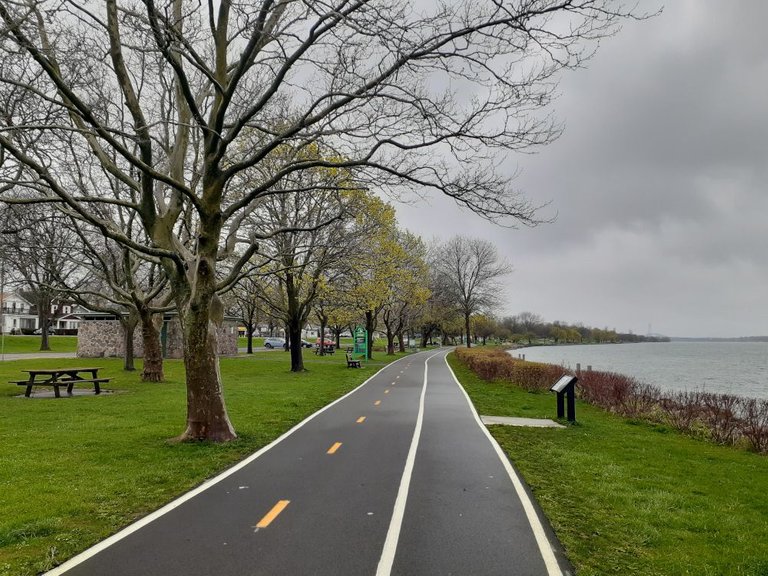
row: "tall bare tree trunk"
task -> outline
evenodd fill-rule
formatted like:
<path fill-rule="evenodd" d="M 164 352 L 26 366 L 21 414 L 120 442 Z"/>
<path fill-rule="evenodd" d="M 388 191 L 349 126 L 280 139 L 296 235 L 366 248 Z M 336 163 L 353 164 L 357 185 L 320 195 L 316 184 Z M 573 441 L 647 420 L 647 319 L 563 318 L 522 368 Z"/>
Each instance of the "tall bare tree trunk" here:
<path fill-rule="evenodd" d="M 376 320 L 375 315 L 372 310 L 367 310 L 365 314 L 366 325 L 367 335 L 367 359 L 372 359 L 373 333 L 376 327 Z"/>
<path fill-rule="evenodd" d="M 187 393 L 187 426 L 185 432 L 177 439 L 181 441 L 200 440 L 223 442 L 235 439 L 237 436 L 228 416 L 224 398 L 219 365 L 215 327 L 211 319 L 215 321 L 223 316 L 223 308 L 214 293 L 213 261 L 202 259 L 198 263 L 196 292 L 180 307 L 184 342 L 184 362 L 186 371 Z"/>
<path fill-rule="evenodd" d="M 466 313 L 468 314 L 465 314 L 465 325 L 466 343 L 466 347 L 469 348 L 471 347 L 470 324 L 470 314 Z"/>
<path fill-rule="evenodd" d="M 382 319 L 385 326 L 385 329 L 387 341 L 387 355 L 395 355 L 394 342 L 395 333 L 393 315 L 392 310 L 385 308 L 382 312 Z"/>
<path fill-rule="evenodd" d="M 252 324 L 248 324 L 247 329 L 247 354 L 253 354 L 253 341 L 254 327 Z"/>
<path fill-rule="evenodd" d="M 50 351 L 50 347 L 48 329 L 48 323 L 45 321 L 43 329 L 42 327 L 41 340 L 40 351 Z"/>
<path fill-rule="evenodd" d="M 122 324 L 124 333 L 124 371 L 135 371 L 135 361 L 134 338 L 135 330 L 138 324 L 139 320 L 137 313 L 133 310 L 130 310 L 127 316 L 120 318 L 120 323 Z"/>
<path fill-rule="evenodd" d="M 404 336 L 402 329 L 398 332 L 399 350 L 401 353 L 405 353 L 406 349 L 404 340 L 403 336 Z"/>
<path fill-rule="evenodd" d="M 285 288 L 287 300 L 287 311 L 286 336 L 291 357 L 291 372 L 301 372 L 305 370 L 303 362 L 303 357 L 301 343 L 301 331 L 303 323 L 301 316 L 298 288 L 294 280 L 293 274 L 287 273 L 286 275 Z"/>
<path fill-rule="evenodd" d="M 303 362 L 303 352 L 301 344 L 301 327 L 300 323 L 296 321 L 292 321 L 288 327 L 290 333 L 289 342 L 291 361 L 291 372 L 301 372 L 305 370 Z"/>
<path fill-rule="evenodd" d="M 40 351 L 50 351 L 49 335 L 51 300 L 50 298 L 41 298 L 37 304 L 38 306 L 39 324 L 41 328 L 41 340 Z"/>
<path fill-rule="evenodd" d="M 395 355 L 394 339 L 395 335 L 387 326 L 386 334 L 387 340 L 387 355 Z"/>
<path fill-rule="evenodd" d="M 325 317 L 321 317 L 321 321 L 319 334 L 320 336 L 320 342 L 318 351 L 320 356 L 325 355 L 325 347 L 324 343 L 325 341 L 326 325 L 326 321 Z M 337 337 L 337 347 L 338 349 L 339 340 Z"/>
<path fill-rule="evenodd" d="M 141 377 L 142 381 L 151 382 L 163 382 L 164 376 L 162 349 L 158 330 L 154 323 L 152 314 L 147 307 L 139 306 L 139 312 L 141 323 L 142 336 L 144 351 L 143 371 Z"/>

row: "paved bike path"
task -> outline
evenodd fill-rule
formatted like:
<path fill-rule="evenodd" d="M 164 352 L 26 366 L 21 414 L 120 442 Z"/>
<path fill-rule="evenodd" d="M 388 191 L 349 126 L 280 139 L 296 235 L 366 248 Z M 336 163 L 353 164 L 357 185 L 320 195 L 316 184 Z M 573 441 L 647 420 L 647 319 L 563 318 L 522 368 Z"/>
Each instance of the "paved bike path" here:
<path fill-rule="evenodd" d="M 538 542 L 511 478 L 444 361 L 445 351 L 411 355 L 384 368 L 360 388 L 312 417 L 279 441 L 222 478 L 212 480 L 191 497 L 183 498 L 48 574 L 70 576 L 180 574 L 191 576 L 265 575 L 348 575 L 511 574 L 546 576 L 563 573 L 556 563 L 547 567 L 544 559 L 551 555 L 548 541 Z M 411 455 L 412 476 L 404 483 L 403 474 Z M 383 561 L 387 541 L 395 557 Z M 392 522 L 400 505 L 403 523 Z M 425 386 L 425 363 L 429 377 Z"/>

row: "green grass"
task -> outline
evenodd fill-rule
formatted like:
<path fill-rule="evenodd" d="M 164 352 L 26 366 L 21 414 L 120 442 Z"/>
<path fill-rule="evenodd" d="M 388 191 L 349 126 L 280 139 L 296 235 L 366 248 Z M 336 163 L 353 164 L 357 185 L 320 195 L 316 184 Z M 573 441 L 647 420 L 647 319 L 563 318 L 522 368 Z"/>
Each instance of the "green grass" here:
<path fill-rule="evenodd" d="M 7 354 L 30 353 L 40 352 L 41 336 L 28 335 L 11 335 L 5 334 L 0 339 L 0 352 Z M 65 336 L 49 335 L 49 345 L 51 350 L 44 352 L 77 352 L 77 336 Z"/>
<path fill-rule="evenodd" d="M 255 348 L 263 347 L 264 337 L 254 337 L 252 344 L 255 350 Z M 238 337 L 238 348 L 247 348 L 247 337 Z"/>
<path fill-rule="evenodd" d="M 55 399 L 17 397 L 24 389 L 6 382 L 21 377 L 23 368 L 83 365 L 83 359 L 41 359 L 0 363 L 0 544 L 0 576 L 30 576 L 52 567 L 245 457 L 334 399 L 356 386 L 390 360 L 381 355 L 360 370 L 348 370 L 343 357 L 305 355 L 307 373 L 290 374 L 288 355 L 265 352 L 221 361 L 227 406 L 240 438 L 228 444 L 177 444 L 166 441 L 182 432 L 185 424 L 185 393 L 181 361 L 166 361 L 166 383 L 139 383 L 138 373 L 124 373 L 120 359 L 98 359 L 91 363 L 102 368 L 100 374 L 113 379 L 106 387 L 115 394 Z"/>
<path fill-rule="evenodd" d="M 622 419 L 585 404 L 577 403 L 577 424 L 561 430 L 493 426 L 490 430 L 520 471 L 551 522 L 579 576 L 630 574 L 634 576 L 717 575 L 768 576 L 768 458 L 690 438 L 663 427 Z M 555 414 L 555 395 L 528 393 L 508 384 L 483 382 L 451 356 L 451 365 L 481 414 L 553 418 Z"/>

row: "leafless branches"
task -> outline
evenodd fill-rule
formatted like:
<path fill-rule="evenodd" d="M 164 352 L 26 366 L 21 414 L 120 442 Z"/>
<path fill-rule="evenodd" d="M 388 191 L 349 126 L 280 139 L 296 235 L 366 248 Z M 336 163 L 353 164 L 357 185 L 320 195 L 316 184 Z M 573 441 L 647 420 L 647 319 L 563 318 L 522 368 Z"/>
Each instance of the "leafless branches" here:
<path fill-rule="evenodd" d="M 356 186 L 398 195 L 408 190 L 441 192 L 492 221 L 531 225 L 537 222 L 535 206 L 517 192 L 502 167 L 509 153 L 533 150 L 554 140 L 561 130 L 548 109 L 560 70 L 582 66 L 600 38 L 611 34 L 629 12 L 609 0 L 466 0 L 417 7 L 404 0 L 185 2 L 181 0 L 6 0 L 0 4 L 0 200 L 49 203 L 110 239 L 161 264 L 168 275 L 192 350 L 211 346 L 207 325 L 219 291 L 239 275 L 236 269 L 222 279 L 217 264 L 239 254 L 235 267 L 247 265 L 264 230 L 245 238 L 236 233 L 264 197 L 290 193 L 312 196 L 317 191 L 292 185 L 317 169 L 349 171 Z M 191 409 L 189 425 L 208 438 L 233 436 L 226 417 L 216 419 Z M 115 213 L 130 210 L 148 239 L 142 243 L 124 232 Z M 208 374 L 212 388 L 218 388 L 213 356 L 196 354 L 206 366 L 187 364 L 188 372 Z"/>

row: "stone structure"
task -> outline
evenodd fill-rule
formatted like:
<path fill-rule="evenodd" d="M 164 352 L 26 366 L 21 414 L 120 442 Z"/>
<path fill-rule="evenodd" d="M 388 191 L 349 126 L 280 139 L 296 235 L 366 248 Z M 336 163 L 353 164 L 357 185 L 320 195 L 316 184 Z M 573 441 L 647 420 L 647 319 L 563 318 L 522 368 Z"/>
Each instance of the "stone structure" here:
<path fill-rule="evenodd" d="M 125 331 L 116 316 L 104 314 L 93 314 L 84 316 L 79 327 L 77 356 L 84 358 L 109 357 L 123 357 L 125 352 Z M 175 315 L 165 315 L 161 329 L 161 340 L 164 344 L 164 358 L 183 358 L 183 343 L 180 323 Z M 237 327 L 238 323 L 235 319 L 228 318 L 224 320 L 222 324 L 217 330 L 218 348 L 219 355 L 236 355 L 238 351 L 237 341 L 238 335 Z M 140 327 L 136 328 L 134 335 L 134 357 L 143 357 L 143 344 Z"/>

